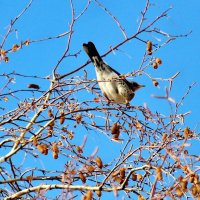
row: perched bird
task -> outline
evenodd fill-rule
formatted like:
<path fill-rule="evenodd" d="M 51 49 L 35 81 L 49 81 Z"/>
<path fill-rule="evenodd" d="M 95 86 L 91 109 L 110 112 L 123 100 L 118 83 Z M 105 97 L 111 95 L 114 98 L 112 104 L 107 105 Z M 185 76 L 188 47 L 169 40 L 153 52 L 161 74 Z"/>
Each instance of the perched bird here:
<path fill-rule="evenodd" d="M 91 60 L 95 67 L 96 71 L 97 80 L 99 84 L 99 86 L 104 96 L 110 101 L 114 101 L 115 103 L 124 104 L 128 104 L 133 98 L 135 94 L 134 92 L 142 87 L 144 87 L 144 85 L 139 85 L 139 84 L 135 82 L 131 82 L 125 79 L 120 78 L 120 73 L 115 70 L 103 61 L 97 50 L 95 46 L 92 42 L 88 42 L 87 44 L 83 43 L 83 47 L 85 51 Z"/>

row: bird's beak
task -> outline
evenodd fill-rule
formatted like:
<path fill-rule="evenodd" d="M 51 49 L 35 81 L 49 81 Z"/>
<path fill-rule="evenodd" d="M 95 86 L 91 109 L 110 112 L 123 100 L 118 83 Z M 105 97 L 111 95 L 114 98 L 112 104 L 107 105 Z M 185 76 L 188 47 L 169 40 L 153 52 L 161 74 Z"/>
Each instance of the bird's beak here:
<path fill-rule="evenodd" d="M 139 88 L 146 87 L 145 85 L 139 85 Z"/>

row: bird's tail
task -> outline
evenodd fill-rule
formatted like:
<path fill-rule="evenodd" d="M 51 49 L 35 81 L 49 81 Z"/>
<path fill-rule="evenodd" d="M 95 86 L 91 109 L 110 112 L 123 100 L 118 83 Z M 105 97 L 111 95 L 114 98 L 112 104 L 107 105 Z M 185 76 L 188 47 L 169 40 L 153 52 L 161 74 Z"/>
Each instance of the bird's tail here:
<path fill-rule="evenodd" d="M 92 42 L 88 42 L 87 44 L 85 43 L 83 44 L 83 48 L 87 54 L 90 58 L 91 60 L 94 64 L 97 63 L 101 63 L 99 62 L 103 60 L 102 59 L 99 54 L 95 46 Z"/>

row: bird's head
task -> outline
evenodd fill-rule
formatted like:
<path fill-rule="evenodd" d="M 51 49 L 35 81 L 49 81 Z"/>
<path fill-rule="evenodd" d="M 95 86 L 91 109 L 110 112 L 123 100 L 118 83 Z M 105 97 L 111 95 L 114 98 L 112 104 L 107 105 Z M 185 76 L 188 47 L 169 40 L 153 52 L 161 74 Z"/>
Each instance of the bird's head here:
<path fill-rule="evenodd" d="M 132 87 L 133 92 L 134 92 L 143 87 L 145 87 L 145 85 L 141 85 L 136 82 L 130 82 Z"/>

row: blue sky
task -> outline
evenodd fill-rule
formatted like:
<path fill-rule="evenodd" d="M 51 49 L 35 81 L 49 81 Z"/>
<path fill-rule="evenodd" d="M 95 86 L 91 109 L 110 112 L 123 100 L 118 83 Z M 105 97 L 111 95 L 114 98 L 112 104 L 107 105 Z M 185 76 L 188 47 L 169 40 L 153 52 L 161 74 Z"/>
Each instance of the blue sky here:
<path fill-rule="evenodd" d="M 200 58 L 199 60 L 200 30 L 199 22 L 200 14 L 200 1 L 196 0 L 186 1 L 162 1 L 152 1 L 154 5 L 148 16 L 151 19 L 171 6 L 174 6 L 166 20 L 159 21 L 159 27 L 163 30 L 175 35 L 184 34 L 193 31 L 189 36 L 180 38 L 174 41 L 157 52 L 155 56 L 160 57 L 164 63 L 156 70 L 150 69 L 149 72 L 153 77 L 159 77 L 168 78 L 180 71 L 180 75 L 175 79 L 170 96 L 177 101 L 179 101 L 192 83 L 196 82 L 190 93 L 185 99 L 180 111 L 184 113 L 191 110 L 191 114 L 185 118 L 185 124 L 199 133 L 199 127 L 200 119 L 199 115 L 200 107 Z M 30 8 L 15 25 L 16 32 L 11 34 L 5 44 L 4 49 L 9 49 L 14 44 L 28 39 L 35 40 L 57 35 L 65 32 L 69 30 L 69 23 L 71 19 L 70 6 L 69 1 L 60 0 L 56 1 L 51 0 L 47 1 L 43 1 L 35 0 Z M 9 63 L 0 62 L 0 74 L 14 71 L 22 74 L 42 76 L 48 76 L 66 48 L 67 36 L 63 38 L 41 42 L 33 43 L 14 53 L 9 54 Z M 74 32 L 72 40 L 70 54 L 81 50 L 83 42 L 93 41 L 99 50 L 100 54 L 104 54 L 108 49 L 123 40 L 123 35 L 113 20 L 93 1 L 86 13 L 79 19 L 74 27 Z M 110 53 L 104 60 L 121 73 L 127 73 L 135 70 L 139 66 L 146 45 L 134 40 L 120 47 L 120 51 L 114 53 Z M 138 23 L 139 15 L 145 4 L 145 0 L 126 1 L 120 0 L 116 1 L 112 0 L 110 1 L 102 0 L 101 3 L 105 6 L 115 15 L 127 32 L 128 36 L 136 30 Z M 159 100 L 152 97 L 152 95 L 165 95 L 165 89 L 168 85 L 167 82 L 160 82 L 160 88 L 153 87 L 151 80 L 144 76 L 134 78 L 140 83 L 146 85 L 146 88 L 138 91 L 135 98 L 131 103 L 135 105 L 142 105 L 145 103 L 153 110 L 169 114 L 169 104 L 164 100 Z M 11 0 L 0 1 L 0 10 L 1 14 L 0 27 L 0 37 L 4 35 L 10 22 L 24 7 L 29 1 L 24 0 L 19 2 Z M 65 59 L 61 64 L 58 70 L 60 74 L 67 73 L 85 63 L 88 59 L 85 53 L 82 50 L 77 59 L 71 58 Z M 26 89 L 27 84 L 36 80 L 28 78 L 24 79 L 17 77 L 16 82 L 12 87 Z M 76 0 L 74 3 L 76 15 L 85 7 L 87 0 L 80 1 Z M 85 67 L 89 79 L 95 79 L 95 74 L 94 67 L 90 64 Z M 99 146 L 103 146 L 106 137 L 100 137 L 92 135 L 90 141 L 98 141 Z M 155 36 L 146 34 L 143 39 L 157 42 Z M 46 81 L 39 83 L 44 90 L 49 87 L 49 83 Z M 14 108 L 17 102 L 13 98 L 9 103 L 9 108 Z M 109 155 L 106 155 L 102 148 L 99 153 L 105 156 L 106 161 L 109 161 Z M 83 70 L 71 76 L 84 75 Z M 22 99 L 27 98 L 26 94 L 19 97 Z M 90 95 L 85 95 L 81 98 L 90 98 Z M 118 150 L 118 145 L 113 148 Z M 92 151 L 92 147 L 88 151 Z M 2 87 L 0 82 L 0 88 Z"/>

